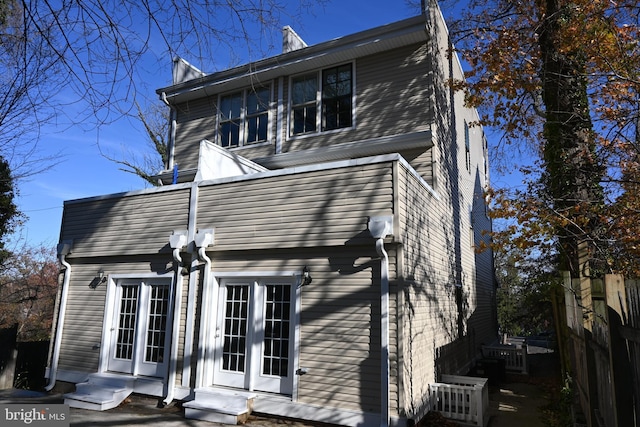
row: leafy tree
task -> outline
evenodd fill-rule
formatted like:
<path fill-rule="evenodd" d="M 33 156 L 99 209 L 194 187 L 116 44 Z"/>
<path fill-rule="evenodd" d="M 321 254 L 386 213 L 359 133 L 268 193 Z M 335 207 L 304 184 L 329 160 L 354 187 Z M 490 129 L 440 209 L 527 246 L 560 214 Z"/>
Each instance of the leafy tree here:
<path fill-rule="evenodd" d="M 42 246 L 24 246 L 3 262 L 0 268 L 0 328 L 9 327 L 18 323 L 18 337 L 20 341 L 48 340 L 51 331 L 54 308 L 58 284 L 58 276 L 59 268 L 56 258 L 55 249 Z"/>
<path fill-rule="evenodd" d="M 497 294 L 497 314 L 501 333 L 505 333 L 510 336 L 534 335 L 554 329 L 553 316 L 553 309 L 550 299 L 550 289 L 556 285 L 557 277 L 553 259 L 544 260 L 537 257 L 530 257 L 523 259 L 511 252 L 500 250 L 495 252 L 495 258 L 496 276 L 499 283 Z"/>
<path fill-rule="evenodd" d="M 520 2 L 484 0 L 470 1 L 465 18 L 456 22 L 452 30 L 458 48 L 470 67 L 466 81 L 452 82 L 456 88 L 466 90 L 468 104 L 480 107 L 482 124 L 498 129 L 502 136 L 497 153 L 504 154 L 511 150 L 524 150 L 537 159 L 524 171 L 527 185 L 521 190 L 494 192 L 494 216 L 517 219 L 519 225 L 507 227 L 501 237 L 517 243 L 521 252 L 534 249 L 540 253 L 559 250 L 562 269 L 570 270 L 573 276 L 629 268 L 629 264 L 611 255 L 622 249 L 637 247 L 637 223 L 625 223 L 636 227 L 631 239 L 622 239 L 622 218 L 638 213 L 628 202 L 635 197 L 633 179 L 639 148 L 637 135 L 640 63 L 638 6 L 636 1 L 532 0 Z"/>
<path fill-rule="evenodd" d="M 13 227 L 20 218 L 19 212 L 14 202 L 14 198 L 15 194 L 13 178 L 7 162 L 0 156 L 0 264 L 6 260 L 10 253 L 5 246 L 5 236 L 12 231 Z"/>

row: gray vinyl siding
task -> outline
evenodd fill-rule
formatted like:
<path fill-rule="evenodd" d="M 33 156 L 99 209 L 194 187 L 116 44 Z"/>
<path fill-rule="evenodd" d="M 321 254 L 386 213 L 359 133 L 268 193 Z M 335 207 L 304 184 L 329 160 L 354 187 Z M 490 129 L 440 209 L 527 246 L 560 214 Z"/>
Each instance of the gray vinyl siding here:
<path fill-rule="evenodd" d="M 377 55 L 359 58 L 355 62 L 355 127 L 304 136 L 291 137 L 283 145 L 283 152 L 303 150 L 347 142 L 428 130 L 430 123 L 430 78 L 428 66 L 423 60 L 426 53 L 423 43 Z M 285 109 L 289 115 L 289 110 Z"/>
<path fill-rule="evenodd" d="M 215 228 L 216 243 L 211 249 L 214 272 L 241 271 L 250 275 L 252 271 L 299 271 L 307 264 L 314 280 L 310 286 L 302 288 L 299 365 L 308 369 L 309 373 L 299 378 L 298 400 L 302 402 L 366 411 L 380 411 L 380 308 L 379 257 L 375 251 L 374 242 L 367 230 L 367 216 L 393 214 L 393 171 L 392 162 L 301 173 L 289 176 L 263 178 L 241 182 L 200 186 L 198 198 L 198 228 Z M 392 412 L 397 414 L 397 388 L 395 379 L 392 383 Z M 392 342 L 396 342 L 395 323 L 392 328 Z M 310 258 L 298 259 L 303 254 Z M 393 373 L 398 373 L 394 362 Z"/>
<path fill-rule="evenodd" d="M 486 185 L 481 144 L 481 127 L 470 133 L 471 142 L 470 167 L 467 166 L 464 131 L 464 122 L 472 123 L 478 119 L 474 110 L 464 108 L 463 93 L 452 94 L 447 88 L 446 81 L 450 75 L 462 79 L 462 75 L 455 62 L 449 63 L 447 56 L 448 41 L 444 29 L 432 28 L 434 36 L 430 41 L 433 55 L 435 90 L 433 96 L 435 120 L 432 127 L 434 146 L 429 152 L 407 159 L 437 192 L 438 198 L 430 196 L 416 178 L 401 166 L 399 177 L 398 213 L 403 246 L 404 310 L 400 327 L 403 345 L 403 376 L 401 382 L 404 409 L 411 415 L 425 408 L 428 395 L 428 384 L 438 380 L 441 374 L 466 374 L 472 360 L 480 354 L 481 345 L 491 341 L 495 335 L 493 279 L 491 253 L 477 254 L 475 250 L 484 230 L 490 229 L 490 222 L 483 210 L 483 191 Z"/>
<path fill-rule="evenodd" d="M 88 286 L 95 277 L 99 268 L 92 265 L 84 268 L 80 266 L 74 266 L 72 279 L 70 283 L 66 309 L 66 314 L 60 351 L 59 369 L 86 372 L 96 372 L 98 365 L 105 304 L 105 286 L 92 289 Z"/>
<path fill-rule="evenodd" d="M 183 370 L 185 359 L 186 339 L 187 311 L 194 308 L 192 306 L 194 302 L 190 305 L 188 300 L 189 292 L 189 286 L 194 286 L 198 288 L 199 279 L 194 283 L 190 284 L 188 276 L 180 275 L 180 279 L 182 281 L 181 309 L 179 314 L 180 320 L 179 324 L 181 325 L 178 336 L 178 346 L 177 344 L 178 356 L 176 366 L 176 378 L 175 385 L 180 387 L 183 377 Z M 194 347 L 193 351 L 197 356 L 197 341 L 194 341 Z M 197 329 L 193 329 L 196 331 L 194 338 L 198 336 Z M 194 369 L 192 369 L 192 376 L 195 375 Z M 196 322 L 199 326 L 198 318 L 196 316 Z M 194 367 L 193 360 L 191 366 Z"/>
<path fill-rule="evenodd" d="M 400 153 L 407 162 L 392 156 L 221 179 L 67 202 L 64 207 L 61 240 L 73 240 L 73 252 L 67 257 L 72 269 L 59 369 L 91 373 L 98 369 L 107 286 L 90 287 L 99 269 L 108 274 L 168 273 L 175 267 L 168 239 L 173 230 L 189 230 L 190 240 L 196 230 L 215 229 L 215 243 L 206 249 L 216 278 L 286 274 L 293 281 L 306 265 L 314 281 L 300 290 L 299 345 L 296 364 L 308 373 L 297 377 L 296 402 L 380 414 L 381 394 L 381 351 L 380 258 L 366 224 L 370 216 L 394 215 L 394 235 L 384 240 L 389 257 L 390 288 L 389 303 L 390 415 L 412 417 L 427 406 L 429 385 L 445 373 L 463 374 L 484 343 L 490 342 L 496 330 L 492 253 L 476 253 L 475 248 L 491 225 L 483 205 L 482 190 L 487 186 L 480 127 L 471 137 L 471 170 L 467 170 L 463 124 L 478 119 L 473 110 L 463 108 L 463 94 L 449 91 L 448 78 L 463 78 L 456 61 L 449 61 L 447 33 L 438 15 L 426 20 L 429 41 L 354 59 L 355 127 L 288 138 L 288 75 L 272 80 L 271 131 L 269 142 L 231 150 L 251 160 L 275 154 L 277 135 L 281 135 L 282 152 L 321 148 L 343 143 L 430 130 L 433 148 Z M 197 363 L 204 263 L 198 262 L 197 272 L 178 276 L 183 288 L 180 299 L 176 385 L 194 384 Z M 215 141 L 218 93 L 175 105 L 176 127 L 175 162 L 182 171 L 197 168 L 200 140 Z M 282 120 L 277 122 L 278 83 L 282 82 Z M 187 269 L 194 254 L 192 240 L 183 255 Z M 183 365 L 190 361 L 191 379 L 183 378 Z M 185 360 L 190 339 L 193 343 L 191 361 Z"/>
<path fill-rule="evenodd" d="M 425 59 L 427 53 L 425 44 L 418 44 L 390 51 L 382 55 L 370 56 L 358 59 L 357 63 L 356 87 L 358 91 L 357 102 L 357 116 L 358 140 L 428 130 L 430 123 L 430 94 L 433 90 L 430 80 L 430 65 Z"/>
<path fill-rule="evenodd" d="M 212 271 L 221 276 L 229 272 L 243 272 L 249 276 L 263 272 L 301 271 L 303 266 L 308 266 L 313 280 L 311 284 L 301 288 L 300 351 L 298 358 L 299 367 L 308 369 L 306 374 L 299 377 L 298 402 L 363 411 L 380 412 L 380 290 L 379 271 L 380 259 L 375 250 L 374 240 L 370 238 L 357 245 L 342 244 L 332 248 L 311 248 L 304 251 L 293 250 L 247 251 L 240 254 L 233 251 L 221 251 L 217 244 L 208 253 L 213 261 Z M 392 384 L 392 413 L 397 413 L 396 387 Z M 391 270 L 395 273 L 395 257 L 391 251 L 390 256 Z M 395 299 L 391 298 L 392 312 L 395 312 Z M 396 327 L 392 316 L 392 333 Z M 390 342 L 395 343 L 395 332 Z M 398 371 L 393 363 L 393 372 Z"/>
<path fill-rule="evenodd" d="M 425 181 L 435 188 L 437 182 L 436 181 L 434 173 L 434 167 L 433 148 L 426 150 L 413 150 L 409 152 L 404 152 L 400 154 L 408 161 L 412 168 L 416 170 Z"/>
<path fill-rule="evenodd" d="M 65 203 L 62 222 L 61 241 L 73 240 L 72 252 L 69 258 L 96 256 L 121 256 L 141 254 L 156 254 L 162 252 L 170 252 L 168 245 L 169 237 L 174 229 L 187 229 L 189 198 L 189 188 L 173 191 L 150 191 L 145 194 L 118 196 L 89 199 Z"/>
<path fill-rule="evenodd" d="M 59 364 L 59 369 L 73 371 L 92 373 L 97 371 L 99 360 L 106 299 L 107 284 L 103 283 L 93 289 L 89 286 L 96 277 L 98 270 L 103 270 L 106 275 L 113 274 L 143 274 L 150 273 L 151 266 L 157 266 L 167 264 L 168 258 L 155 256 L 128 262 L 116 262 L 106 259 L 93 259 L 85 263 L 72 262 L 72 269 L 66 308 L 66 314 L 62 337 Z M 159 271 L 155 273 L 165 273 L 166 270 Z"/>
<path fill-rule="evenodd" d="M 176 115 L 176 141 L 174 149 L 174 164 L 178 164 L 179 170 L 190 169 L 194 169 L 198 166 L 199 144 L 204 139 L 211 141 L 215 141 L 215 120 L 217 105 L 217 97 L 207 97 L 179 104 L 175 107 Z"/>
<path fill-rule="evenodd" d="M 198 228 L 216 227 L 216 248 L 220 250 L 238 250 L 288 248 L 301 248 L 323 246 L 343 246 L 349 239 L 359 238 L 366 229 L 368 216 L 391 214 L 393 210 L 392 166 L 388 163 L 308 172 L 278 177 L 271 177 L 248 181 L 199 187 Z"/>
<path fill-rule="evenodd" d="M 249 159 L 263 158 L 275 154 L 275 140 L 278 132 L 283 131 L 285 136 L 281 152 L 296 151 L 367 139 L 428 130 L 432 121 L 432 80 L 429 61 L 424 60 L 427 55 L 426 44 L 417 44 L 379 54 L 356 59 L 354 63 L 355 101 L 355 126 L 351 128 L 287 138 L 290 112 L 288 104 L 290 76 L 284 77 L 282 122 L 277 122 L 277 108 L 278 80 L 270 81 L 274 98 L 271 107 L 271 132 L 269 142 L 233 149 L 237 153 Z M 204 139 L 215 142 L 215 124 L 217 94 L 208 97 L 176 105 L 177 119 L 175 153 L 174 162 L 178 164 L 180 170 L 197 168 L 199 142 Z"/>
<path fill-rule="evenodd" d="M 456 256 L 445 236 L 452 230 L 437 213 L 437 200 L 433 197 L 425 194 L 425 188 L 404 168 L 399 168 L 399 215 L 404 251 L 404 270 L 403 275 L 405 279 L 404 294 L 406 312 L 403 318 L 404 365 L 403 388 L 404 403 L 409 413 L 423 405 L 428 393 L 428 384 L 436 380 L 436 367 L 434 362 L 439 348 L 456 339 L 456 317 L 454 287 L 451 281 L 451 258 Z"/>
<path fill-rule="evenodd" d="M 192 169 L 197 168 L 200 142 L 206 140 L 216 143 L 216 122 L 218 94 L 203 98 L 179 104 L 175 108 L 177 113 L 176 128 L 176 142 L 174 150 L 174 163 L 178 165 L 179 170 Z M 238 154 L 249 159 L 265 157 L 274 154 L 276 133 L 277 128 L 276 111 L 277 81 L 269 82 L 272 89 L 272 98 L 270 109 L 271 132 L 267 142 L 248 145 L 243 147 L 231 149 Z"/>

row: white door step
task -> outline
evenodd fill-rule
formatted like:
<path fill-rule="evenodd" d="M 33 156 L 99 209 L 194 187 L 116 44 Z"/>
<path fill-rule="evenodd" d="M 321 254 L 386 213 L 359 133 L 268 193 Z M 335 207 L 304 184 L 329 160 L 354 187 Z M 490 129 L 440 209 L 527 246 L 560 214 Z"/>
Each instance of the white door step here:
<path fill-rule="evenodd" d="M 252 410 L 255 393 L 250 393 L 238 391 L 220 389 L 204 388 L 195 390 L 195 399 L 183 404 L 185 411 L 185 417 L 191 419 L 196 419 L 227 424 L 242 424 L 246 422 Z"/>
<path fill-rule="evenodd" d="M 121 377 L 98 374 L 91 374 L 86 383 L 80 383 L 76 385 L 76 391 L 72 393 L 68 393 L 64 395 L 65 399 L 64 403 L 72 407 L 98 411 L 102 411 L 114 408 L 121 404 L 132 392 L 135 379 L 130 377 Z"/>
<path fill-rule="evenodd" d="M 86 382 L 88 383 L 82 383 L 76 384 L 76 389 L 73 394 L 85 396 L 91 396 L 97 398 L 112 399 L 115 394 L 119 394 L 126 393 L 128 389 L 126 387 L 110 386 L 97 385 L 93 384 Z"/>

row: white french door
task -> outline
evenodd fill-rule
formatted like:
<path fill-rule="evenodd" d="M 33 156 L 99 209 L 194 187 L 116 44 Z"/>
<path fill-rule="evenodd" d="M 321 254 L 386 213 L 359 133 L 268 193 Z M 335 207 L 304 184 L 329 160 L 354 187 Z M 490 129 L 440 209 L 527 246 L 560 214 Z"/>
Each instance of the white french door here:
<path fill-rule="evenodd" d="M 113 310 L 109 348 L 108 370 L 117 372 L 156 377 L 163 377 L 166 373 L 169 350 L 169 336 L 166 331 L 171 312 L 171 281 L 166 279 L 143 280 L 123 279 L 115 282 L 115 302 Z"/>
<path fill-rule="evenodd" d="M 290 395 L 293 389 L 294 303 L 295 287 L 291 281 L 274 279 L 223 279 L 220 283 L 218 316 L 215 332 L 215 349 L 213 384 L 258 391 L 264 391 Z"/>

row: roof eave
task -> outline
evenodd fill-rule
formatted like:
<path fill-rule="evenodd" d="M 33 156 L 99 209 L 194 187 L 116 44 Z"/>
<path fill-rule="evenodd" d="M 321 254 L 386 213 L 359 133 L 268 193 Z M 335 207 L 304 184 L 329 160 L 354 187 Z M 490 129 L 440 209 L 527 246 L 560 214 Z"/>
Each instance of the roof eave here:
<path fill-rule="evenodd" d="M 156 90 L 159 96 L 165 96 L 167 101 L 173 104 L 245 86 L 250 82 L 265 82 L 284 75 L 291 75 L 323 67 L 341 62 L 346 62 L 361 57 L 425 41 L 428 37 L 424 15 L 411 18 L 368 30 L 250 63 L 242 66 L 204 76 L 189 81 Z"/>

